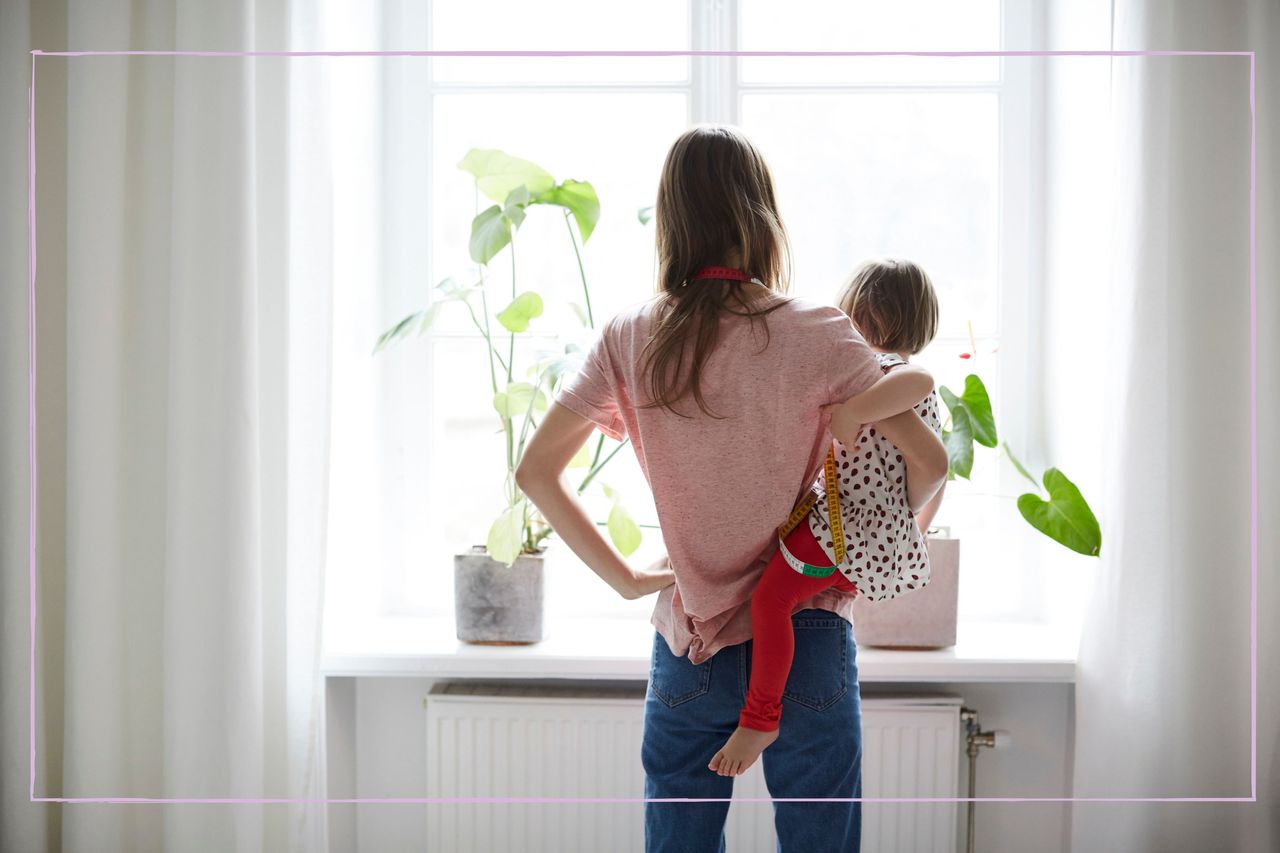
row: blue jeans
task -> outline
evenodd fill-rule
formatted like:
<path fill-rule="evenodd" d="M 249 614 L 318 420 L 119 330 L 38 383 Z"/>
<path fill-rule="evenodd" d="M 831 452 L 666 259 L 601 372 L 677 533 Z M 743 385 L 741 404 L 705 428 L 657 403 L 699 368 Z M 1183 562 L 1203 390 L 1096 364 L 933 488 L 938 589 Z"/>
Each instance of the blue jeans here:
<path fill-rule="evenodd" d="M 779 738 L 762 755 L 766 784 L 772 798 L 861 798 L 861 718 L 855 644 L 850 624 L 831 612 L 809 609 L 792 616 L 796 639 L 794 662 L 784 692 Z M 731 798 L 733 777 L 722 777 L 707 769 L 708 761 L 736 728 L 750 678 L 751 641 L 722 649 L 709 660 L 695 667 L 687 657 L 675 657 L 659 634 L 655 638 L 645 709 L 642 760 L 646 775 L 645 798 Z M 774 803 L 774 813 L 779 853 L 857 853 L 860 843 L 861 803 L 835 802 L 831 803 Z M 646 851 L 650 853 L 724 853 L 723 830 L 729 803 L 647 803 L 645 810 Z"/>

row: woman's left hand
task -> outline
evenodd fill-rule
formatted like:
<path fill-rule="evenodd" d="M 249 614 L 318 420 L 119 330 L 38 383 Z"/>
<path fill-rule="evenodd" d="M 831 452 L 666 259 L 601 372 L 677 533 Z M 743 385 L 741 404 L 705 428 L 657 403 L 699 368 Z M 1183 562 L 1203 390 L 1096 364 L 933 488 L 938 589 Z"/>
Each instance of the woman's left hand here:
<path fill-rule="evenodd" d="M 645 569 L 640 571 L 633 571 L 632 595 L 623 596 L 631 600 L 643 597 L 666 588 L 675 582 L 675 577 L 670 565 L 668 557 L 664 555 Z"/>

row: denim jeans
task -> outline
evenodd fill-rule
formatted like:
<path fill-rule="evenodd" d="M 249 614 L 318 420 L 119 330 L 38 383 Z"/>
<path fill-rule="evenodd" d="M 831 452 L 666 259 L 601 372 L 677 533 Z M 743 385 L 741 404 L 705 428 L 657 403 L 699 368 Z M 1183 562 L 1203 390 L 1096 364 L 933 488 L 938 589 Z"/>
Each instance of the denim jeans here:
<path fill-rule="evenodd" d="M 855 644 L 850 624 L 831 612 L 809 609 L 794 615 L 795 657 L 785 689 L 779 737 L 761 756 L 766 783 L 772 798 L 861 798 L 861 718 Z M 673 655 L 660 635 L 656 636 L 645 707 L 642 761 L 646 775 L 645 798 L 731 798 L 733 777 L 722 777 L 707 769 L 709 760 L 735 729 L 748 686 L 752 642 L 724 648 L 700 666 Z M 861 803 L 774 803 L 775 825 L 780 853 L 857 853 L 860 841 Z M 648 803 L 645 809 L 646 850 L 650 853 L 724 853 L 723 830 L 729 803 Z"/>

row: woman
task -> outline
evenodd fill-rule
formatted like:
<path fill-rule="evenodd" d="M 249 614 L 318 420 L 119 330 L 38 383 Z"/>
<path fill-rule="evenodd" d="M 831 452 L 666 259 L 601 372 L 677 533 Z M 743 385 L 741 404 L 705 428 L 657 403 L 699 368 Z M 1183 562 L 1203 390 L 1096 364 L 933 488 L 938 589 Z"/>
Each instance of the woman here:
<path fill-rule="evenodd" d="M 708 761 L 736 726 L 750 668 L 750 594 L 777 545 L 776 530 L 814 481 L 831 440 L 822 406 L 859 395 L 883 376 L 876 358 L 840 309 L 782 296 L 787 287 L 788 245 L 769 170 L 756 148 L 736 129 L 715 126 L 690 129 L 675 142 L 666 159 L 657 197 L 658 296 L 609 320 L 578 375 L 566 382 L 526 450 L 516 481 L 568 546 L 598 575 L 628 599 L 661 590 L 652 620 L 657 629 L 646 705 L 642 754 L 648 800 L 731 797 L 733 779 L 708 770 Z M 773 798 L 860 798 L 860 706 L 849 593 L 833 588 L 800 602 L 795 613 L 795 662 L 786 685 L 786 726 L 764 755 L 764 773 Z M 605 539 L 560 475 L 596 428 L 615 438 L 629 435 L 654 496 L 669 559 L 644 571 L 632 568 Z M 777 803 L 774 821 L 783 850 L 856 851 L 861 827 L 859 803 Z M 728 803 L 645 803 L 646 845 L 649 851 L 720 851 Z"/>

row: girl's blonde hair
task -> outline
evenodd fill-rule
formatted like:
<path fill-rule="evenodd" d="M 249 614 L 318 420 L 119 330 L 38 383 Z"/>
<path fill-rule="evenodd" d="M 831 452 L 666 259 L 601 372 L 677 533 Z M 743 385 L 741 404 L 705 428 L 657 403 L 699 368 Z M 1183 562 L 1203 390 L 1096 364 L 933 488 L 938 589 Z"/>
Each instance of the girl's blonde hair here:
<path fill-rule="evenodd" d="M 849 316 L 868 343 L 888 352 L 915 354 L 924 349 L 938 333 L 939 311 L 936 293 L 931 280 L 921 267 L 910 261 L 898 259 L 882 259 L 864 263 L 849 279 L 839 294 L 838 305 Z"/>
<path fill-rule="evenodd" d="M 655 212 L 659 302 L 654 313 L 653 333 L 642 354 L 642 371 L 647 377 L 649 399 L 641 408 L 661 407 L 676 413 L 673 404 L 691 393 L 701 412 L 715 417 L 704 400 L 700 379 L 703 366 L 716 345 L 721 311 L 752 318 L 763 317 L 785 303 L 759 309 L 762 294 L 744 282 L 718 279 L 690 281 L 702 267 L 723 265 L 736 252 L 742 268 L 772 291 L 786 293 L 790 271 L 789 241 L 777 207 L 773 180 L 762 155 L 736 127 L 707 125 L 691 129 L 678 137 L 667 155 L 660 181 Z"/>

